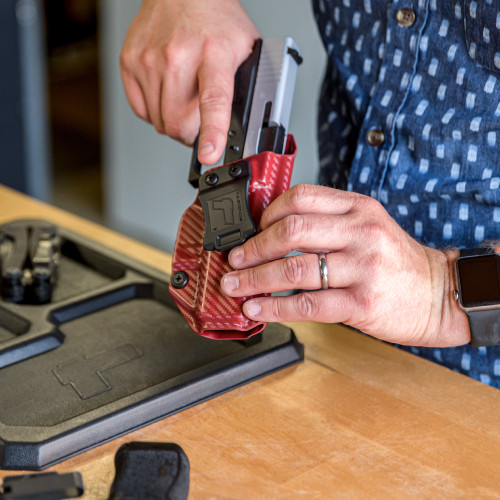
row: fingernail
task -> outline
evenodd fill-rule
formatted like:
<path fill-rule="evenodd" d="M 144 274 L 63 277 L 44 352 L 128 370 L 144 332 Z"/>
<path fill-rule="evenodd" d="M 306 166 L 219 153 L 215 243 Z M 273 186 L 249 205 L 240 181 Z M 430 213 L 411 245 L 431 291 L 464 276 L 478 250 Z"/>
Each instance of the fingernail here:
<path fill-rule="evenodd" d="M 239 265 L 243 262 L 244 255 L 244 251 L 242 247 L 237 247 L 233 249 L 232 249 L 229 255 L 229 260 L 231 264 L 233 267 L 237 267 Z"/>
<path fill-rule="evenodd" d="M 223 277 L 221 285 L 222 284 L 223 289 L 226 293 L 230 293 L 237 289 L 239 285 L 239 281 L 238 277 L 234 274 L 227 274 Z"/>
<path fill-rule="evenodd" d="M 261 311 L 261 307 L 258 301 L 254 301 L 250 300 L 245 303 L 245 306 L 244 311 L 246 316 L 250 318 L 254 318 L 259 315 Z"/>
<path fill-rule="evenodd" d="M 212 153 L 215 149 L 215 147 L 213 143 L 209 142 L 206 142 L 202 144 L 202 145 L 199 149 L 199 154 L 204 155 L 206 155 Z"/>

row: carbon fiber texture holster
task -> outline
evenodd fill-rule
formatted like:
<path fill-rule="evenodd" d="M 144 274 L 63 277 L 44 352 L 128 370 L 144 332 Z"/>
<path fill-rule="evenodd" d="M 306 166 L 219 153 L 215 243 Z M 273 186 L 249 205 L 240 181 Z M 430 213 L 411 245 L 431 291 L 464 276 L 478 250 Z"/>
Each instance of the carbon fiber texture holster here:
<path fill-rule="evenodd" d="M 170 294 L 193 331 L 199 335 L 213 339 L 245 339 L 263 331 L 265 323 L 250 320 L 242 313 L 242 304 L 251 297 L 234 298 L 226 295 L 221 289 L 220 282 L 223 275 L 233 270 L 228 261 L 228 252 L 206 251 L 203 244 L 204 240 L 205 221 L 202 207 L 198 198 L 186 211 L 181 218 L 174 250 L 172 266 L 172 274 L 183 270 L 188 276 L 187 283 L 179 289 L 170 284 Z M 296 151 L 296 145 L 293 135 L 288 135 L 284 155 L 266 151 L 244 159 L 250 164 L 251 176 L 248 191 L 248 202 L 250 211 L 256 227 L 258 228 L 263 211 L 273 200 L 289 188 Z M 217 172 L 218 167 L 209 171 Z"/>

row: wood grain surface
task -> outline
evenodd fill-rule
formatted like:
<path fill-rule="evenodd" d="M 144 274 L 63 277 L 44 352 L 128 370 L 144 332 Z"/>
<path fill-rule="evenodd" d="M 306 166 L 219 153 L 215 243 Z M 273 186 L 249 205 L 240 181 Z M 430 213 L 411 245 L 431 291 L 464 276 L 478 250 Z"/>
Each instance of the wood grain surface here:
<path fill-rule="evenodd" d="M 130 441 L 154 441 L 175 442 L 184 449 L 190 460 L 190 499 L 369 499 L 378 498 L 481 499 L 500 498 L 500 391 L 484 385 L 342 326 L 310 323 L 289 324 L 305 347 L 306 361 L 249 384 L 77 456 L 48 470 L 82 472 L 86 489 L 85 499 L 106 500 L 114 474 L 114 454 L 119 446 Z M 167 272 L 171 264 L 170 257 L 164 253 L 102 227 L 0 186 L 0 223 L 19 218 L 45 218 Z M 0 470 L 0 478 L 15 473 Z"/>

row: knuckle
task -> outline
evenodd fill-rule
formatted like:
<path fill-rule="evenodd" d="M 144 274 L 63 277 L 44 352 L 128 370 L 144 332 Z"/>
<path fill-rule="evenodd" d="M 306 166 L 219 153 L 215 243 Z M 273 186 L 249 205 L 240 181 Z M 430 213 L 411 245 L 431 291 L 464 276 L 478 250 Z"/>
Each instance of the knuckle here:
<path fill-rule="evenodd" d="M 248 269 L 244 274 L 247 286 L 252 290 L 254 290 L 258 288 L 259 280 L 259 274 L 257 270 L 255 269 Z"/>
<path fill-rule="evenodd" d="M 149 71 L 154 71 L 158 67 L 158 63 L 159 59 L 157 51 L 153 49 L 147 48 L 140 53 L 139 60 L 142 67 Z"/>
<path fill-rule="evenodd" d="M 380 243 L 386 239 L 388 232 L 387 219 L 378 215 L 371 210 L 363 209 L 361 205 L 364 205 L 364 208 L 377 207 L 369 201 L 367 203 L 364 199 L 363 202 L 357 205 L 357 209 L 358 213 L 352 218 L 352 229 L 355 236 L 363 239 L 360 241 L 369 241 L 371 246 L 377 247 Z"/>
<path fill-rule="evenodd" d="M 150 120 L 148 115 L 147 112 L 141 110 L 135 102 L 129 101 L 131 105 L 131 107 L 135 115 L 139 118 L 146 122 L 150 123 Z"/>
<path fill-rule="evenodd" d="M 164 120 L 164 126 L 165 134 L 174 139 L 178 140 L 182 140 L 184 136 L 184 131 L 181 125 L 181 121 L 176 118 L 170 117 Z"/>
<path fill-rule="evenodd" d="M 311 293 L 302 293 L 295 296 L 296 298 L 296 302 L 295 304 L 297 313 L 299 314 L 301 318 L 308 319 L 313 319 L 317 316 L 319 309 L 317 298 L 316 299 L 317 294 Z"/>
<path fill-rule="evenodd" d="M 304 259 L 299 257 L 295 258 L 292 257 L 283 259 L 283 265 L 282 269 L 283 277 L 287 282 L 294 285 L 299 284 L 304 281 L 307 273 L 305 264 Z"/>
<path fill-rule="evenodd" d="M 303 216 L 295 214 L 287 216 L 283 221 L 282 228 L 282 239 L 287 242 L 292 243 L 299 241 L 305 229 L 305 222 Z"/>
<path fill-rule="evenodd" d="M 162 52 L 162 56 L 166 66 L 170 72 L 178 73 L 188 64 L 190 59 L 189 52 L 189 48 L 184 45 L 177 43 L 169 43 L 163 48 Z"/>
<path fill-rule="evenodd" d="M 126 72 L 131 72 L 133 65 L 133 58 L 132 53 L 128 50 L 123 49 L 125 50 L 121 50 L 119 62 L 120 60 L 120 67 Z"/>
<path fill-rule="evenodd" d="M 222 87 L 218 86 L 211 86 L 211 87 L 204 88 L 200 94 L 200 108 L 209 108 L 228 107 L 230 104 L 230 99 L 229 95 Z"/>
<path fill-rule="evenodd" d="M 157 122 L 153 122 L 153 125 L 157 133 L 164 135 L 166 134 L 166 132 L 162 124 Z"/>
<path fill-rule="evenodd" d="M 165 130 L 162 125 L 162 124 L 155 121 L 153 122 L 153 126 L 158 134 L 165 134 Z"/>
<path fill-rule="evenodd" d="M 165 62 L 168 66 L 177 66 L 180 54 L 182 49 L 180 46 L 176 46 L 172 43 L 168 43 L 170 44 L 165 45 L 162 51 Z"/>
<path fill-rule="evenodd" d="M 376 242 L 381 242 L 385 239 L 386 235 L 386 225 L 378 219 L 368 219 L 363 225 L 363 229 L 366 234 L 372 239 Z"/>
<path fill-rule="evenodd" d="M 285 312 L 283 307 L 283 303 L 284 301 L 277 299 L 272 299 L 271 308 L 271 313 L 274 319 L 279 321 L 280 319 L 284 317 Z"/>
<path fill-rule="evenodd" d="M 203 58 L 211 60 L 215 60 L 223 54 L 227 57 L 231 57 L 234 49 L 234 44 L 229 37 L 225 36 L 223 33 L 219 33 L 217 36 L 209 35 L 205 36 L 203 41 L 201 50 Z"/>
<path fill-rule="evenodd" d="M 293 209 L 296 209 L 302 207 L 309 197 L 309 187 L 305 184 L 299 184 L 294 186 L 289 190 L 290 204 Z"/>
<path fill-rule="evenodd" d="M 385 269 L 386 265 L 384 253 L 378 249 L 373 249 L 369 254 L 365 256 L 365 265 L 370 271 L 372 278 L 373 279 L 379 275 L 381 269 Z"/>
<path fill-rule="evenodd" d="M 371 214 L 375 214 L 379 212 L 383 208 L 380 202 L 375 199 L 371 197 L 355 193 L 351 193 L 355 199 L 358 210 L 365 214 L 367 213 Z"/>
<path fill-rule="evenodd" d="M 256 236 L 248 240 L 246 243 L 245 253 L 247 252 L 255 258 L 260 259 L 266 256 L 266 247 L 264 242 L 264 238 L 257 234 Z"/>

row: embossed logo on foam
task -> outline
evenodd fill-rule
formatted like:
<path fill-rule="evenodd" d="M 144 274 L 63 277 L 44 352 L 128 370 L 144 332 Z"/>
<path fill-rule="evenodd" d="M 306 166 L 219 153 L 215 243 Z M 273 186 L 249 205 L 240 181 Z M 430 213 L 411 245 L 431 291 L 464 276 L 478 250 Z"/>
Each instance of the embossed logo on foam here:
<path fill-rule="evenodd" d="M 82 400 L 88 399 L 94 397 L 112 389 L 113 388 L 106 377 L 106 373 L 118 367 L 140 358 L 143 354 L 131 344 L 124 344 L 113 349 L 107 350 L 92 356 L 84 356 L 72 360 L 67 363 L 60 365 L 53 370 L 54 375 L 63 386 L 70 385 Z"/>

